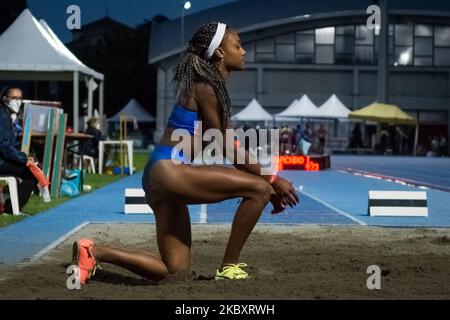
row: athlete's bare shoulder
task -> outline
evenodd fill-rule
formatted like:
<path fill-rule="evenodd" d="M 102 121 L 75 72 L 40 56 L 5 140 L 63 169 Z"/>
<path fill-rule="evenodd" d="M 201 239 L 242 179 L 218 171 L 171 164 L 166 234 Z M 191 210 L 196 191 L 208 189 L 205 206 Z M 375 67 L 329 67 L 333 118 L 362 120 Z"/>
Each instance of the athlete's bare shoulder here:
<path fill-rule="evenodd" d="M 213 88 L 210 84 L 204 83 L 196 83 L 194 88 L 195 92 L 195 99 L 197 103 L 198 108 L 202 115 L 204 120 L 207 127 L 212 128 L 221 128 L 221 118 L 219 105 L 218 100 Z"/>
<path fill-rule="evenodd" d="M 210 84 L 203 82 L 196 82 L 194 86 L 195 94 L 196 98 L 201 100 L 203 99 L 207 99 L 216 98 L 216 95 L 213 88 Z"/>

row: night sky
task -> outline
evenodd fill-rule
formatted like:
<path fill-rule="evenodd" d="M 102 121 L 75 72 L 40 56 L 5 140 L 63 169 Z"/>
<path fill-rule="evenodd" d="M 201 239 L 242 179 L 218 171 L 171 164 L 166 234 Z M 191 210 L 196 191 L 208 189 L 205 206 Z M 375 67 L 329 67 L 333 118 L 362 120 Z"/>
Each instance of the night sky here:
<path fill-rule="evenodd" d="M 43 18 L 60 38 L 64 42 L 71 41 L 71 34 L 66 26 L 66 21 L 69 16 L 66 12 L 67 7 L 74 4 L 79 6 L 81 10 L 81 25 L 85 24 L 103 17 L 108 13 L 109 17 L 133 27 L 141 23 L 146 19 L 150 20 L 155 16 L 159 14 L 164 15 L 171 19 L 181 16 L 183 0 L 28 0 L 29 9 L 37 19 Z M 236 0 L 191 0 L 192 6 L 187 14 L 194 13 L 208 8 L 235 1 Z"/>

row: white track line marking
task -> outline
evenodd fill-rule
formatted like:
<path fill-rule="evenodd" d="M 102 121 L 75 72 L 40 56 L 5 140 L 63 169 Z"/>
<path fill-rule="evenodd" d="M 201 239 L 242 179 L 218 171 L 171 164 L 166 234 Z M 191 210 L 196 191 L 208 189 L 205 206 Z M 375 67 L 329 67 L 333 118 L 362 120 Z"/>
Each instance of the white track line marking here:
<path fill-rule="evenodd" d="M 43 249 L 25 261 L 17 263 L 14 270 L 20 269 L 25 267 L 31 264 L 37 260 L 62 243 L 75 233 L 79 231 L 91 223 L 89 222 L 84 222 L 84 223 L 76 227 Z M 2 278 L 0 278 L 0 282 L 7 280 L 8 276 L 13 273 L 13 270 L 11 270 L 5 275 L 4 273 Z"/>
<path fill-rule="evenodd" d="M 200 219 L 199 223 L 204 224 L 208 223 L 207 222 L 207 204 L 202 204 L 200 210 Z"/>
<path fill-rule="evenodd" d="M 40 258 L 56 247 L 62 243 L 75 233 L 79 231 L 88 225 L 91 222 L 86 222 L 76 227 L 55 241 L 31 257 L 29 262 L 32 262 Z"/>
<path fill-rule="evenodd" d="M 341 210 L 314 196 L 297 187 L 295 189 L 300 193 L 305 195 L 310 198 L 320 203 L 330 209 L 354 221 L 361 225 L 366 226 L 367 226 L 367 223 L 354 217 L 351 215 Z"/>

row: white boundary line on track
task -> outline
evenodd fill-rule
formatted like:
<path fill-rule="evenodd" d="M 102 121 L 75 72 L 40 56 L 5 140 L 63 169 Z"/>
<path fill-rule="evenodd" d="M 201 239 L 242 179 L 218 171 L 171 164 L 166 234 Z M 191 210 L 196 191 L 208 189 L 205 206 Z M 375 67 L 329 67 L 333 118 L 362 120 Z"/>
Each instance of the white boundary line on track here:
<path fill-rule="evenodd" d="M 339 209 L 338 209 L 330 204 L 304 191 L 297 187 L 295 187 L 296 191 L 307 196 L 308 197 L 320 203 L 330 209 L 354 221 L 361 225 L 366 226 L 367 226 L 367 223 L 354 217 L 351 215 Z"/>
<path fill-rule="evenodd" d="M 339 172 L 361 177 L 375 179 L 396 183 L 407 186 L 417 188 L 424 190 L 428 189 L 437 190 L 445 192 L 450 192 L 450 187 L 413 180 L 408 179 L 404 178 L 391 176 L 378 173 L 374 173 L 362 170 L 356 169 L 347 168 L 339 167 L 334 168 Z"/>
<path fill-rule="evenodd" d="M 25 267 L 34 262 L 62 243 L 75 233 L 79 231 L 91 223 L 91 222 L 88 221 L 81 224 L 76 227 L 43 249 L 28 259 L 24 261 L 20 262 L 15 265 L 15 269 L 20 268 L 18 269 Z M 5 275 L 4 273 L 0 278 L 0 282 L 7 280 L 8 276 L 12 271 L 7 271 Z"/>
<path fill-rule="evenodd" d="M 200 208 L 200 216 L 199 223 L 202 224 L 206 224 L 207 222 L 207 204 L 202 204 Z"/>
<path fill-rule="evenodd" d="M 65 241 L 71 236 L 85 227 L 91 223 L 89 222 L 84 222 L 67 233 L 46 247 L 31 257 L 29 261 L 26 263 L 30 262 L 30 263 L 40 258 L 59 245 Z"/>

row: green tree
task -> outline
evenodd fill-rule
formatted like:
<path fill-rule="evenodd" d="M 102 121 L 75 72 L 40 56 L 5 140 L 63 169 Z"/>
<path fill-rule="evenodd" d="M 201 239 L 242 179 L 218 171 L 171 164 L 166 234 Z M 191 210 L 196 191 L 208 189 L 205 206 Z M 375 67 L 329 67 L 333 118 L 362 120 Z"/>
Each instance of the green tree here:
<path fill-rule="evenodd" d="M 78 47 L 69 45 L 78 58 L 90 67 L 104 74 L 105 78 L 105 111 L 108 116 L 112 116 L 120 110 L 131 98 L 135 98 L 150 112 L 155 114 L 156 90 L 156 72 L 154 67 L 148 64 L 149 30 L 149 22 L 141 25 L 136 28 L 125 29 L 119 29 L 112 32 L 108 32 L 104 34 L 88 46 L 82 47 Z"/>

